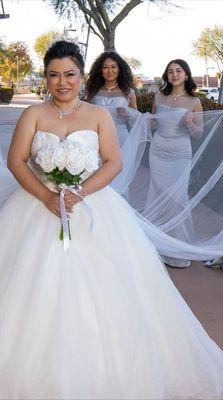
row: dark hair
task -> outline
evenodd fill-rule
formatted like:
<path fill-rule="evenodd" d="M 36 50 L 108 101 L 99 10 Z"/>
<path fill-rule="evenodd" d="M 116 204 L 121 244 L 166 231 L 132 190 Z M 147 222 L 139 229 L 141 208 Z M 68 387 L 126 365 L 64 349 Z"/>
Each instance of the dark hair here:
<path fill-rule="evenodd" d="M 161 78 L 165 81 L 164 82 L 163 86 L 160 88 L 160 92 L 165 95 L 169 95 L 172 91 L 173 87 L 171 83 L 168 80 L 168 72 L 169 66 L 173 63 L 179 64 L 182 67 L 186 74 L 185 87 L 186 92 L 191 96 L 195 96 L 194 92 L 197 86 L 196 85 L 192 77 L 190 68 L 186 61 L 185 61 L 181 59 L 177 59 L 170 61 L 167 65 L 165 70 Z"/>
<path fill-rule="evenodd" d="M 128 96 L 131 88 L 134 88 L 133 80 L 133 76 L 130 68 L 126 61 L 117 53 L 113 51 L 107 51 L 99 55 L 92 65 L 90 70 L 86 84 L 86 87 L 88 100 L 91 100 L 98 91 L 104 85 L 105 81 L 103 77 L 102 72 L 103 65 L 106 59 L 110 58 L 117 63 L 119 70 L 117 81 L 119 87 L 122 92 L 125 96 Z"/>
<path fill-rule="evenodd" d="M 46 75 L 46 70 L 48 65 L 52 60 L 57 59 L 69 58 L 74 61 L 77 66 L 79 69 L 82 75 L 84 75 L 84 62 L 83 57 L 78 46 L 74 43 L 69 41 L 61 40 L 54 42 L 48 49 L 44 57 L 44 72 Z"/>

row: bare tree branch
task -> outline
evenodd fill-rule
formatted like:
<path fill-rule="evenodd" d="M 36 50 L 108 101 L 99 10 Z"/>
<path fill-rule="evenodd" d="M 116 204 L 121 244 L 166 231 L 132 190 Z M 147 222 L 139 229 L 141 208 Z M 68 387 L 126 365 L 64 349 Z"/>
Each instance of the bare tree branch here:
<path fill-rule="evenodd" d="M 104 23 L 106 28 L 109 29 L 111 24 L 110 20 L 109 19 L 108 15 L 104 6 L 101 1 L 102 0 L 95 0 L 97 7 L 102 19 L 103 19 Z"/>
<path fill-rule="evenodd" d="M 135 8 L 135 7 L 141 3 L 143 3 L 143 0 L 131 0 L 131 1 L 127 3 L 119 13 L 113 20 L 112 23 L 113 27 L 117 27 L 120 22 L 128 15 L 131 10 Z"/>

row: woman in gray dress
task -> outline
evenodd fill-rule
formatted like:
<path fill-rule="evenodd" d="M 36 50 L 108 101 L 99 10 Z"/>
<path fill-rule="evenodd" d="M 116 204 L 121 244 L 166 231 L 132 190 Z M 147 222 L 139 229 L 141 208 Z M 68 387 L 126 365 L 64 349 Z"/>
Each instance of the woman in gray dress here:
<path fill-rule="evenodd" d="M 106 51 L 101 54 L 94 62 L 90 70 L 86 85 L 87 93 L 87 100 L 94 104 L 104 106 L 109 109 L 115 123 L 120 146 L 122 147 L 128 136 L 131 125 L 130 127 L 131 112 L 128 111 L 128 107 L 135 109 L 137 109 L 136 97 L 134 91 L 133 76 L 130 68 L 126 61 L 117 53 L 112 51 Z"/>
<path fill-rule="evenodd" d="M 155 96 L 152 112 L 157 115 L 157 126 L 155 134 L 151 143 L 149 154 L 150 180 L 147 202 L 150 208 L 153 203 L 154 205 L 152 216 L 150 214 L 150 220 L 157 224 L 159 220 L 161 224 L 166 223 L 165 219 L 171 220 L 178 214 L 187 207 L 188 201 L 188 186 L 190 177 L 192 153 L 191 136 L 200 137 L 202 134 L 202 123 L 200 113 L 202 109 L 200 101 L 194 94 L 196 85 L 192 78 L 190 69 L 188 65 L 184 60 L 177 59 L 169 62 L 164 72 L 163 76 L 164 84 L 161 88 L 159 93 Z M 190 243 L 193 241 L 193 224 L 189 215 L 182 223 L 169 231 L 169 235 Z M 188 267 L 191 263 L 189 260 L 177 259 L 166 257 L 164 259 L 168 265 L 176 267 Z M 178 181 L 179 183 L 178 189 L 171 192 L 171 188 L 175 187 Z M 165 197 L 165 206 L 162 202 L 163 197 Z"/>

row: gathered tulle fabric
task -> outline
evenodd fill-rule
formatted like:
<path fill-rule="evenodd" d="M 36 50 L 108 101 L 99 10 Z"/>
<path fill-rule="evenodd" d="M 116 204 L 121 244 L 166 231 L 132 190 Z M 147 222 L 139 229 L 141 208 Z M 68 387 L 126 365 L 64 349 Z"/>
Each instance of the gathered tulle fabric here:
<path fill-rule="evenodd" d="M 223 352 L 208 336 L 171 281 L 153 244 L 144 233 L 136 213 L 122 197 L 109 186 L 86 198 L 93 213 L 93 231 L 89 231 L 89 217 L 81 202 L 76 205 L 70 220 L 71 237 L 69 252 L 65 253 L 59 237 L 60 220 L 45 207 L 43 203 L 21 188 L 14 192 L 0 211 L 0 240 L 1 245 L 0 262 L 0 399 L 55 400 L 135 399 L 156 400 L 198 400 L 223 399 Z M 32 168 L 39 177 L 44 180 L 35 164 L 35 156 L 41 146 L 58 139 L 54 134 L 37 131 L 32 147 Z M 80 131 L 72 133 L 67 140 L 80 140 L 97 144 L 94 131 Z M 8 222 L 13 221 L 13 227 Z"/>
<path fill-rule="evenodd" d="M 222 154 L 223 130 L 223 111 L 209 111 L 197 113 L 193 113 L 197 128 L 194 132 L 190 132 L 185 123 L 185 116 L 192 108 L 197 99 L 188 97 L 179 99 L 178 107 L 174 106 L 172 97 L 158 95 L 156 99 L 156 114 L 142 114 L 131 108 L 127 107 L 128 102 L 126 98 L 115 93 L 106 95 L 100 92 L 92 101 L 96 104 L 104 105 L 111 114 L 116 126 L 118 137 L 122 137 L 123 125 L 127 134 L 121 144 L 123 163 L 123 170 L 110 185 L 126 199 L 138 214 L 141 225 L 165 260 L 173 265 L 183 264 L 189 260 L 202 260 L 223 255 L 223 205 L 222 201 L 223 185 L 223 158 Z M 170 261 L 174 258 L 174 264 Z"/>
<path fill-rule="evenodd" d="M 223 183 L 222 135 L 223 123 L 223 111 L 208 111 L 194 114 L 201 128 L 197 133 L 191 134 L 185 126 L 184 119 L 189 107 L 185 102 L 177 108 L 161 102 L 157 104 L 157 111 L 155 115 L 147 113 L 143 114 L 127 106 L 129 100 L 119 94 L 106 97 L 101 94 L 95 97 L 93 102 L 104 106 L 109 110 L 115 122 L 121 147 L 123 162 L 123 170 L 110 185 L 127 200 L 137 213 L 139 222 L 162 256 L 178 259 L 177 264 L 182 260 L 204 260 L 223 255 L 223 207 L 222 203 Z M 9 172 L 5 168 L 0 168 L 0 207 L 15 189 L 17 185 Z M 4 142 L 5 153 L 8 149 Z M 4 160 L 7 155 L 3 154 Z"/>
<path fill-rule="evenodd" d="M 0 148 L 0 209 L 14 191 L 18 188 L 18 184 L 11 173 L 10 172 L 6 167 L 6 163 L 3 157 L 3 155 Z"/>
<path fill-rule="evenodd" d="M 158 241 L 154 243 L 161 254 L 179 258 L 202 259 L 223 254 L 223 208 L 222 204 L 223 182 L 222 132 L 223 126 L 223 111 L 212 111 L 196 113 L 196 117 L 202 121 L 202 134 L 191 136 L 184 126 L 186 108 L 174 109 L 164 105 L 159 107 L 158 112 L 154 115 L 144 115 L 144 122 L 153 127 L 155 121 L 156 126 L 151 141 L 149 134 L 141 135 L 142 130 L 133 129 L 122 148 L 124 170 L 112 183 L 112 187 L 127 198 L 132 207 L 144 217 L 143 225 L 147 231 L 151 229 L 151 225 L 146 227 L 145 220 L 153 224 L 154 228 L 158 229 L 169 236 L 177 239 L 182 242 L 179 247 L 179 242 L 175 242 L 174 256 L 171 247 L 171 240 L 165 244 Z"/>

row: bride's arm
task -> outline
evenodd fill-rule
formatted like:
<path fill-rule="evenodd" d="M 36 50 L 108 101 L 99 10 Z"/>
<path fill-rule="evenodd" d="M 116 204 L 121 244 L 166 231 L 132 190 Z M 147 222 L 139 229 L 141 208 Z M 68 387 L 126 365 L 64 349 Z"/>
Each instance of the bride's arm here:
<path fill-rule="evenodd" d="M 30 107 L 24 111 L 17 124 L 15 129 L 9 150 L 7 162 L 9 170 L 10 170 L 16 179 L 24 189 L 44 203 L 50 211 L 54 212 L 58 216 L 60 215 L 59 206 L 59 195 L 50 191 L 36 176 L 32 171 L 27 164 L 30 154 L 31 146 L 36 129 L 36 124 L 38 111 L 38 107 Z"/>

